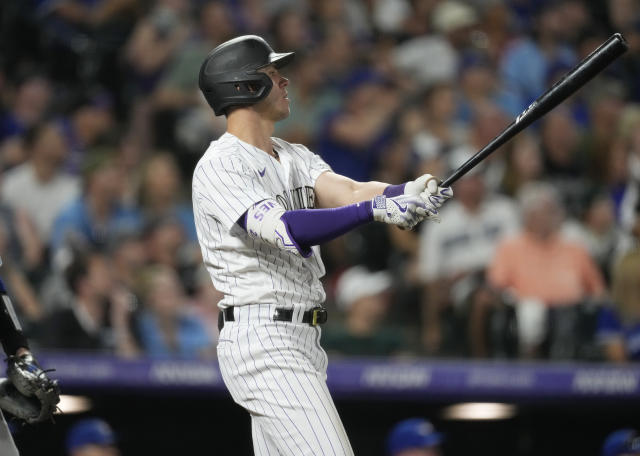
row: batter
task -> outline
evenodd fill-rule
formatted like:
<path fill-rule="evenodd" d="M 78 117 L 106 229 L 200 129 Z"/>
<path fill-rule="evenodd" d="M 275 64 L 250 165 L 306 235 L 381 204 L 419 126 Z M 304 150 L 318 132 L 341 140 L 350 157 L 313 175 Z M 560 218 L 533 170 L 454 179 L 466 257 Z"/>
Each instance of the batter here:
<path fill-rule="evenodd" d="M 260 37 L 247 34 L 215 47 L 202 64 L 199 81 L 202 92 L 215 113 L 227 116 L 227 132 L 209 146 L 194 170 L 192 193 L 197 232 L 205 265 L 216 288 L 224 294 L 220 307 L 218 358 L 224 381 L 235 401 L 250 413 L 255 455 L 353 455 L 353 451 L 326 384 L 327 357 L 320 345 L 320 324 L 326 322 L 325 295 L 320 279 L 325 272 L 318 245 L 363 224 L 376 221 L 410 229 L 424 219 L 437 219 L 437 210 L 452 194 L 451 189 L 439 187 L 437 179 L 428 174 L 406 184 L 392 185 L 379 182 L 357 182 L 333 172 L 321 158 L 303 146 L 271 137 L 275 123 L 289 116 L 288 81 L 278 71 L 292 60 L 294 53 L 277 53 Z"/>

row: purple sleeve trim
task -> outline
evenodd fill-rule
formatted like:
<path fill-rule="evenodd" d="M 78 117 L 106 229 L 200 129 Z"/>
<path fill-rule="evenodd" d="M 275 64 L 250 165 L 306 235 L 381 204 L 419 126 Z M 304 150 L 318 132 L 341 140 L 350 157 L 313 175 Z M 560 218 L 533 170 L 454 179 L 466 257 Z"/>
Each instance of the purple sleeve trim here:
<path fill-rule="evenodd" d="M 295 247 L 302 256 L 302 257 L 306 258 L 310 257 L 313 253 L 310 245 L 301 245 L 296 239 L 293 235 L 285 217 L 286 211 L 281 218 L 284 222 L 285 229 L 287 232 L 289 238 Z M 281 235 L 276 231 L 276 232 L 281 238 L 284 245 L 285 242 Z"/>
<path fill-rule="evenodd" d="M 355 228 L 373 220 L 373 211 L 371 201 L 365 201 L 351 205 L 327 209 L 304 209 L 288 211 L 283 214 L 282 218 L 292 241 L 303 256 L 308 257 L 311 253 L 310 246 L 318 245 L 333 239 Z M 239 220 L 239 225 L 246 230 L 246 212 Z"/>
<path fill-rule="evenodd" d="M 402 184 L 396 185 L 389 185 L 384 189 L 383 194 L 388 197 L 395 197 L 404 194 L 406 182 Z"/>

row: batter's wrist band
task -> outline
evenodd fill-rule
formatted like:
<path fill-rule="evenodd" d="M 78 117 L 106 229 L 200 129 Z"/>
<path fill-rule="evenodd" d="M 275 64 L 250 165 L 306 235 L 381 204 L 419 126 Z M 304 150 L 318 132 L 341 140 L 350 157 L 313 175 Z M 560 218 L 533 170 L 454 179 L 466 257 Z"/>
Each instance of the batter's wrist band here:
<path fill-rule="evenodd" d="M 384 189 L 383 194 L 389 198 L 399 196 L 404 194 L 406 183 L 402 183 L 404 184 L 394 185 L 389 185 Z"/>

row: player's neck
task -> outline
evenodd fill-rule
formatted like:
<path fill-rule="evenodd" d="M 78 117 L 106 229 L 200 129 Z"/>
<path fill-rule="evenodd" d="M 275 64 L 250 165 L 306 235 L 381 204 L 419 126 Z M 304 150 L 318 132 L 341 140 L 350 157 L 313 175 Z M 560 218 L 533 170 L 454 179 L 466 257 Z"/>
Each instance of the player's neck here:
<path fill-rule="evenodd" d="M 274 122 L 263 117 L 252 110 L 246 109 L 239 109 L 229 114 L 227 125 L 227 131 L 237 137 L 241 140 L 258 148 L 273 156 L 271 137 L 274 130 Z"/>

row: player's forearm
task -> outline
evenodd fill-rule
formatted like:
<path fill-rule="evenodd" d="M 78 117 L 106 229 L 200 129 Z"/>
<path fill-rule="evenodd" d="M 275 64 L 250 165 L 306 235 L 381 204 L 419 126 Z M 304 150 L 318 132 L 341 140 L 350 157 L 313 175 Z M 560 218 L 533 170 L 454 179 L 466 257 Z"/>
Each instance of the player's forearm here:
<path fill-rule="evenodd" d="M 331 172 L 326 172 L 319 176 L 315 184 L 316 204 L 316 208 L 335 208 L 349 205 L 364 201 L 370 200 L 376 196 L 382 194 L 389 184 L 374 181 L 366 182 L 358 182 L 344 176 Z"/>
<path fill-rule="evenodd" d="M 284 212 L 281 218 L 285 225 L 291 239 L 295 244 L 300 253 L 306 256 L 311 253 L 310 247 L 332 240 L 360 226 L 373 220 L 373 214 L 372 201 L 368 200 L 350 205 L 334 208 L 311 210 L 307 209 L 293 210 Z M 247 212 L 241 217 L 240 225 L 247 231 Z"/>
<path fill-rule="evenodd" d="M 351 181 L 348 190 L 341 197 L 338 201 L 340 203 L 334 207 L 346 206 L 364 201 L 370 200 L 376 196 L 382 194 L 389 184 L 375 181 L 365 182 L 361 182 Z"/>
<path fill-rule="evenodd" d="M 427 174 L 420 176 L 417 180 L 395 185 L 376 181 L 362 182 L 358 182 L 344 176 L 331 172 L 325 172 L 318 177 L 315 184 L 316 204 L 316 208 L 335 208 L 369 200 L 379 195 L 383 194 L 388 197 L 393 197 L 405 194 L 417 195 L 426 189 L 427 182 L 431 179 L 435 179 L 431 175 Z"/>
<path fill-rule="evenodd" d="M 334 239 L 366 223 L 373 221 L 372 201 L 368 200 L 350 205 L 331 209 L 296 210 L 288 211 L 282 216 L 292 237 L 300 246 L 308 246 L 319 245 Z"/>

